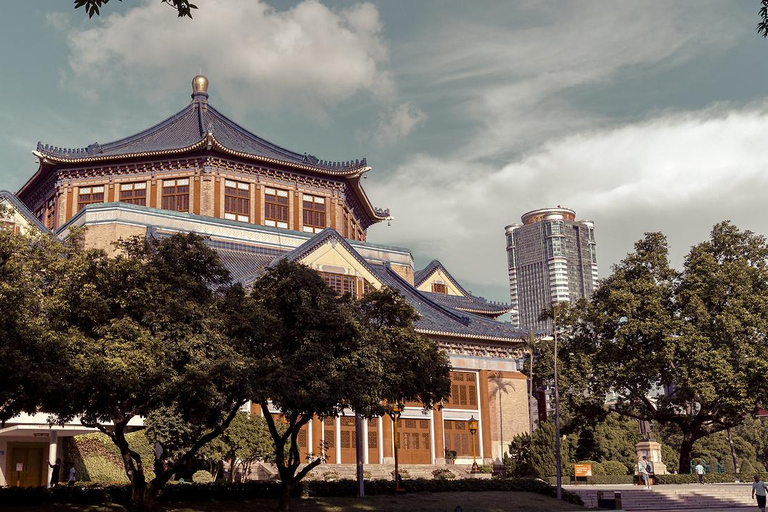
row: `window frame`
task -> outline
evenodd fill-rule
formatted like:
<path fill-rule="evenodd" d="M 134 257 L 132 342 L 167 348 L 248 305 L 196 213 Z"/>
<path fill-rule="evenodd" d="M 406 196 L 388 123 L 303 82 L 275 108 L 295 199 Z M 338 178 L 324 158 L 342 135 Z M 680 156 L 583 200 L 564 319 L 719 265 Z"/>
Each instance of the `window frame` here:
<path fill-rule="evenodd" d="M 303 232 L 318 233 L 327 227 L 327 217 L 326 198 L 322 196 L 318 196 L 310 194 L 302 193 L 302 208 Z"/>
<path fill-rule="evenodd" d="M 287 190 L 271 187 L 265 187 L 264 192 L 264 224 L 268 226 L 281 228 L 285 229 L 289 229 L 290 209 L 290 194 Z"/>
<path fill-rule="evenodd" d="M 77 211 L 79 211 L 89 204 L 94 204 L 103 203 L 105 198 L 105 185 L 94 185 L 96 186 L 78 187 L 78 206 Z"/>
<path fill-rule="evenodd" d="M 180 212 L 190 212 L 190 197 L 191 187 L 189 178 L 174 178 L 172 179 L 163 179 L 162 186 L 161 201 L 162 209 Z M 168 189 L 172 189 L 172 192 L 167 192 Z M 182 191 L 179 189 L 187 189 Z"/>
<path fill-rule="evenodd" d="M 128 204 L 132 204 L 142 206 L 147 206 L 147 182 L 132 182 L 130 183 L 119 183 L 119 201 Z M 144 195 L 137 195 L 137 191 L 141 191 Z M 124 192 L 129 192 L 129 193 L 124 196 Z"/>
<path fill-rule="evenodd" d="M 250 184 L 248 183 L 231 180 L 225 180 L 224 203 L 224 218 L 230 220 L 235 220 L 245 222 L 250 222 Z"/>

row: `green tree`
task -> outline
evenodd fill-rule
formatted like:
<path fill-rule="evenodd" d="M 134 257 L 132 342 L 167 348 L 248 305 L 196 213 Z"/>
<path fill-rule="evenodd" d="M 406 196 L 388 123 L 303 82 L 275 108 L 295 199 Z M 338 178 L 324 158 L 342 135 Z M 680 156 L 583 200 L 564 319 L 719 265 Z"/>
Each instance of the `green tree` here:
<path fill-rule="evenodd" d="M 252 392 L 250 386 L 253 362 L 245 345 L 231 342 L 227 334 L 229 322 L 222 303 L 229 277 L 214 251 L 198 235 L 188 234 L 159 240 L 135 238 L 119 243 L 120 254 L 112 258 L 99 251 L 82 251 L 69 263 L 54 322 L 58 336 L 66 346 L 67 357 L 61 363 L 62 390 L 47 396 L 43 406 L 61 422 L 79 417 L 83 425 L 98 429 L 107 435 L 119 449 L 133 490 L 132 503 L 137 510 L 150 508 L 161 486 L 192 459 L 200 448 L 223 432 Z M 188 433 L 183 454 L 167 450 L 155 465 L 155 477 L 148 483 L 140 455 L 131 449 L 125 437 L 126 429 L 133 418 L 146 417 L 173 406 L 178 424 L 195 425 Z"/>
<path fill-rule="evenodd" d="M 58 367 L 60 360 L 66 355 L 61 344 L 51 335 L 50 310 L 57 306 L 56 291 L 67 282 L 64 277 L 68 262 L 77 250 L 76 246 L 79 235 L 75 235 L 68 243 L 60 243 L 45 235 L 33 234 L 18 234 L 11 230 L 1 230 L 0 235 L 0 334 L 0 360 L 2 364 L 2 377 L 0 381 L 0 426 L 4 426 L 5 422 L 23 412 L 35 413 L 40 403 L 40 397 L 59 392 L 60 378 Z"/>
<path fill-rule="evenodd" d="M 100 15 L 101 8 L 111 0 L 74 0 L 75 9 L 84 8 L 90 19 L 95 15 Z M 178 17 L 187 17 L 192 18 L 191 10 L 198 8 L 188 0 L 158 0 L 176 10 Z"/>
<path fill-rule="evenodd" d="M 531 437 L 531 463 L 535 476 L 542 478 L 550 477 L 556 475 L 555 432 L 555 427 L 552 421 L 541 422 Z M 567 474 L 567 468 L 569 465 L 569 445 L 566 441 L 561 444 L 561 469 L 563 475 Z"/>
<path fill-rule="evenodd" d="M 257 363 L 257 372 L 264 377 L 259 387 L 258 401 L 265 413 L 273 406 L 284 414 L 286 431 L 280 432 L 276 420 L 268 413 L 265 418 L 275 444 L 275 462 L 280 474 L 282 490 L 279 508 L 288 511 L 290 494 L 294 486 L 322 461 L 318 455 L 299 471 L 301 461 L 297 439 L 299 432 L 314 415 L 321 418 L 340 415 L 347 408 L 369 416 L 385 411 L 383 403 L 386 399 L 417 400 L 428 408 L 449 395 L 449 365 L 447 357 L 433 342 L 415 333 L 412 322 L 416 315 L 400 296 L 391 291 L 371 292 L 360 304 L 348 297 L 337 297 L 314 270 L 297 263 L 282 260 L 256 282 L 250 297 L 241 297 L 237 305 L 243 316 L 239 324 L 241 336 L 248 338 L 254 331 L 268 333 L 259 350 L 268 355 Z M 250 324 L 247 313 L 255 306 L 269 313 L 268 326 Z"/>
<path fill-rule="evenodd" d="M 610 409 L 620 414 L 641 420 L 675 424 L 681 434 L 679 470 L 687 473 L 694 443 L 699 439 L 741 424 L 747 415 L 754 414 L 762 404 L 763 378 L 767 370 L 768 296 L 768 247 L 763 237 L 738 229 L 727 221 L 714 226 L 709 240 L 694 246 L 685 259 L 683 271 L 677 272 L 669 266 L 666 237 L 659 233 L 650 233 L 635 245 L 635 251 L 614 267 L 612 275 L 602 282 L 589 302 L 582 301 L 573 307 L 565 318 L 564 361 L 570 379 L 565 398 L 574 407 L 589 407 L 590 412 L 601 409 L 607 392 L 616 391 L 621 395 Z"/>
<path fill-rule="evenodd" d="M 526 432 L 515 435 L 509 445 L 509 454 L 504 454 L 504 461 L 507 477 L 522 478 L 531 477 L 535 476 L 533 467 L 531 450 L 532 446 L 531 435 Z"/>

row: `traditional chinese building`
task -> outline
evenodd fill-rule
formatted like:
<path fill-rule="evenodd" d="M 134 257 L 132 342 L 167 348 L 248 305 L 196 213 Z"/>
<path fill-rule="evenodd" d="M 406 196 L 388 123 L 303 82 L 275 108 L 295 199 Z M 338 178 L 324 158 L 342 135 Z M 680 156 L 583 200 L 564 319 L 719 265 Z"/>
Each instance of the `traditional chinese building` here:
<path fill-rule="evenodd" d="M 40 143 L 34 152 L 40 167 L 12 199 L 38 229 L 47 229 L 64 239 L 72 227 L 86 227 L 86 245 L 112 251 L 115 240 L 133 235 L 163 237 L 178 232 L 194 232 L 206 236 L 236 280 L 249 285 L 277 258 L 289 258 L 316 269 L 330 286 L 340 293 L 364 294 L 367 289 L 389 286 L 399 291 L 419 314 L 416 330 L 437 341 L 451 357 L 452 396 L 441 408 L 424 414 L 419 404 L 407 404 L 398 427 L 401 462 L 413 464 L 445 464 L 446 452 L 455 451 L 459 465 L 472 463 L 472 438 L 467 425 L 471 417 L 480 423 L 474 441 L 479 463 L 500 460 L 514 434 L 530 430 L 526 382 L 518 367 L 528 333 L 495 319 L 511 310 L 508 305 L 489 302 L 466 291 L 438 260 L 418 271 L 408 249 L 366 242 L 367 228 L 390 217 L 388 210 L 373 207 L 361 185 L 361 177 L 371 170 L 365 159 L 334 162 L 282 148 L 255 135 L 223 115 L 208 102 L 208 79 L 200 75 L 193 79 L 192 101 L 177 113 L 146 130 L 117 141 L 68 150 Z M 329 465 L 355 462 L 354 417 L 350 415 L 325 420 L 313 419 L 299 438 L 304 457 L 324 456 Z M 367 442 L 364 462 L 371 465 L 392 463 L 394 442 L 392 421 L 385 417 L 365 422 L 363 435 Z M 35 449 L 58 453 L 43 441 L 37 449 L 26 439 L 19 441 L 20 430 L 10 422 L 0 436 L 0 486 L 11 472 L 16 455 Z M 249 411 L 263 414 L 255 405 Z"/>

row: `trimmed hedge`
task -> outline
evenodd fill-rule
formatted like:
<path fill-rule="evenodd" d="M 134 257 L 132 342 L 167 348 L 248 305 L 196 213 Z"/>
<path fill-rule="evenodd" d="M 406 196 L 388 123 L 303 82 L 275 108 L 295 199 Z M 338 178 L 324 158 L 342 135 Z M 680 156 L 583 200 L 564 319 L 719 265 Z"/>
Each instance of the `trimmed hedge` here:
<path fill-rule="evenodd" d="M 101 487 L 63 487 L 51 489 L 39 488 L 0 488 L 0 503 L 11 505 L 47 505 L 53 503 L 94 504 L 107 502 L 128 504 L 131 489 L 127 486 L 116 485 Z M 238 484 L 181 484 L 164 486 L 158 500 L 162 502 L 194 502 L 260 499 L 277 499 L 280 494 L 279 481 L 255 481 Z M 530 479 L 459 479 L 455 480 L 433 479 L 414 479 L 402 481 L 403 487 L 410 493 L 509 491 L 537 493 L 552 497 L 556 497 L 556 489 L 542 480 Z M 294 496 L 329 497 L 351 496 L 356 494 L 356 484 L 355 480 L 323 481 L 317 480 L 302 483 L 294 489 Z M 394 494 L 394 482 L 389 480 L 373 480 L 366 483 L 366 493 L 371 495 L 380 494 Z M 574 493 L 563 491 L 563 500 L 574 504 L 583 505 L 581 498 Z"/>
<path fill-rule="evenodd" d="M 636 483 L 634 480 L 632 475 L 596 475 L 588 477 L 580 477 L 577 483 L 580 484 L 592 485 L 597 484 L 615 485 L 620 484 L 631 484 Z M 562 481 L 564 485 L 574 485 L 574 477 L 563 475 Z M 550 484 L 554 486 L 556 485 L 556 477 L 547 477 L 546 481 Z"/>
<path fill-rule="evenodd" d="M 709 473 L 704 475 L 704 483 L 722 483 L 745 482 L 753 482 L 754 473 L 742 473 L 738 474 L 728 473 Z M 675 475 L 655 475 L 655 484 L 677 484 L 698 483 L 698 476 L 695 474 L 679 474 Z M 762 471 L 759 476 L 764 480 L 768 479 L 768 473 Z"/>

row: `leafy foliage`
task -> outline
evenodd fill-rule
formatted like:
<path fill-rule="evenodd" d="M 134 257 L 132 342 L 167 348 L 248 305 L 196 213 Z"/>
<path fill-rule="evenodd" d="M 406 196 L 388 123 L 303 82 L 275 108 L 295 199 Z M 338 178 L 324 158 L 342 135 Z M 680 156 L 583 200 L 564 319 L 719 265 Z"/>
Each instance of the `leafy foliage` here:
<path fill-rule="evenodd" d="M 103 6 L 109 2 L 109 0 L 74 0 L 75 9 L 84 8 L 90 19 L 95 15 L 100 15 L 100 11 Z M 187 17 L 192 18 L 191 10 L 199 8 L 188 0 L 160 0 L 161 2 L 174 8 L 177 12 L 179 17 Z"/>
<path fill-rule="evenodd" d="M 222 308 L 223 296 L 227 291 L 228 273 L 201 237 L 189 233 L 159 240 L 135 238 L 120 242 L 118 255 L 112 259 L 99 251 L 75 251 L 65 270 L 66 286 L 61 286 L 57 297 L 60 306 L 52 317 L 57 339 L 66 349 L 66 356 L 60 364 L 61 392 L 47 395 L 43 406 L 61 422 L 80 416 L 83 425 L 97 428 L 110 438 L 119 449 L 126 473 L 134 489 L 134 501 L 148 507 L 162 485 L 191 459 L 204 444 L 217 436 L 226 428 L 250 393 L 251 359 L 226 337 L 227 318 Z M 170 406 L 178 413 L 173 417 L 195 429 L 189 432 L 191 442 L 184 453 L 168 459 L 160 458 L 154 463 L 155 477 L 148 483 L 143 460 L 126 440 L 126 429 L 131 419 L 137 416 L 148 417 L 159 410 L 167 411 Z"/>
<path fill-rule="evenodd" d="M 299 469 L 302 462 L 297 441 L 299 432 L 313 416 L 321 417 L 338 416 L 347 408 L 369 417 L 386 412 L 385 401 L 420 401 L 427 409 L 450 395 L 449 360 L 436 343 L 416 333 L 413 327 L 415 312 L 396 292 L 389 290 L 371 292 L 359 303 L 348 297 L 338 297 L 313 269 L 283 259 L 255 282 L 251 295 L 239 294 L 228 298 L 229 317 L 235 319 L 228 328 L 232 338 L 252 348 L 254 353 L 271 355 L 254 362 L 254 374 L 260 376 L 254 397 L 265 413 L 272 406 L 282 412 L 287 430 L 280 432 L 273 417 L 267 413 L 265 419 L 275 444 L 275 460 L 283 487 L 280 509 L 287 510 L 292 488 L 322 461 L 321 455 Z"/>
<path fill-rule="evenodd" d="M 741 424 L 746 415 L 753 414 L 762 404 L 763 376 L 767 371 L 768 335 L 768 246 L 762 237 L 724 222 L 713 227 L 710 239 L 693 247 L 686 258 L 682 273 L 669 267 L 666 238 L 660 233 L 650 233 L 635 245 L 635 251 L 616 266 L 611 276 L 602 282 L 589 302 L 582 301 L 571 308 L 565 318 L 563 360 L 570 383 L 564 397 L 573 409 L 595 411 L 602 408 L 603 397 L 612 390 L 621 394 L 611 409 L 623 415 L 643 420 L 674 424 L 681 430 L 679 471 L 687 470 L 693 445 L 696 440 Z"/>

